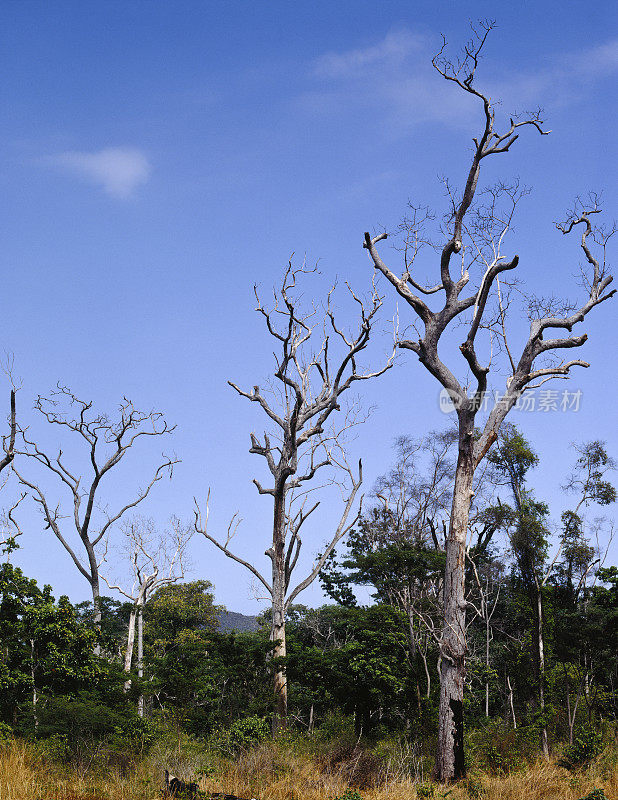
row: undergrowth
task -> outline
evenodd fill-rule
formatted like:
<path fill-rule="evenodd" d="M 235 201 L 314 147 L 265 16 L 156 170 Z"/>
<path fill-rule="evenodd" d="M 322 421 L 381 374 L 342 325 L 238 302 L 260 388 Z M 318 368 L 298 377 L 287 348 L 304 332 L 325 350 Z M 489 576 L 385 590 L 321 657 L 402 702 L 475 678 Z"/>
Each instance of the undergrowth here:
<path fill-rule="evenodd" d="M 148 754 L 118 768 L 109 762 L 93 760 L 90 768 L 77 770 L 72 765 L 54 760 L 44 748 L 22 741 L 5 738 L 0 744 L 0 800 L 162 800 L 163 770 L 174 765 L 182 780 L 197 779 L 206 797 L 213 791 L 262 800 L 418 800 L 422 798 L 461 800 L 618 800 L 618 749 L 608 745 L 588 766 L 575 770 L 538 760 L 510 771 L 473 767 L 465 780 L 447 787 L 432 783 L 427 766 L 418 754 L 411 759 L 410 752 L 391 742 L 372 749 L 358 744 L 333 744 L 329 756 L 324 742 L 319 742 L 313 753 L 309 738 L 289 735 L 277 741 L 263 740 L 244 749 L 235 748 L 235 756 L 224 755 L 221 750 L 196 741 L 161 740 L 154 745 Z"/>

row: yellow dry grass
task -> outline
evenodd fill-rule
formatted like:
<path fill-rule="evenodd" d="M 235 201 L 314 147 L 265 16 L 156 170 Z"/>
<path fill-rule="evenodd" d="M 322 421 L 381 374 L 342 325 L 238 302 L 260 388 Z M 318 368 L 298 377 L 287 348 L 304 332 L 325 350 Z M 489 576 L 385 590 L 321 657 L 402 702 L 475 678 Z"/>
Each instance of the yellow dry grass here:
<path fill-rule="evenodd" d="M 45 762 L 34 748 L 22 742 L 13 741 L 0 748 L 0 800 L 161 800 L 161 776 L 159 766 L 146 760 L 125 776 L 112 772 L 103 776 L 88 772 L 82 776 Z M 308 756 L 284 752 L 271 744 L 260 747 L 234 762 L 222 762 L 216 776 L 201 782 L 201 789 L 269 800 L 332 800 L 343 793 L 348 786 L 336 772 L 325 772 Z M 449 787 L 435 787 L 434 799 L 465 800 L 475 796 L 484 800 L 578 800 L 594 788 L 602 788 L 609 800 L 618 800 L 618 769 L 615 758 L 605 758 L 586 771 L 573 774 L 555 765 L 540 761 L 526 770 L 503 776 L 473 773 L 468 782 Z M 410 780 L 396 780 L 376 788 L 359 791 L 364 800 L 417 800 L 417 786 Z"/>

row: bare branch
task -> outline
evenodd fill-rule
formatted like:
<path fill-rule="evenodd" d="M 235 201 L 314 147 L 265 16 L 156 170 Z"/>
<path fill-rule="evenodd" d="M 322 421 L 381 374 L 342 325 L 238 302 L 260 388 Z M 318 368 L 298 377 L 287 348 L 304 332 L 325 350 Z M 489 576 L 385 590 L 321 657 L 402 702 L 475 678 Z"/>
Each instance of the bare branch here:
<path fill-rule="evenodd" d="M 261 574 L 252 564 L 233 553 L 228 546 L 230 538 L 230 528 L 228 528 L 228 539 L 226 543 L 222 544 L 209 533 L 207 529 L 209 513 L 209 502 L 210 492 L 209 490 L 206 505 L 206 515 L 203 521 L 201 511 L 196 498 L 194 498 L 195 506 L 194 512 L 195 518 L 194 526 L 196 531 L 205 537 L 229 558 L 240 564 L 250 571 L 262 584 L 272 597 L 272 588 Z"/>

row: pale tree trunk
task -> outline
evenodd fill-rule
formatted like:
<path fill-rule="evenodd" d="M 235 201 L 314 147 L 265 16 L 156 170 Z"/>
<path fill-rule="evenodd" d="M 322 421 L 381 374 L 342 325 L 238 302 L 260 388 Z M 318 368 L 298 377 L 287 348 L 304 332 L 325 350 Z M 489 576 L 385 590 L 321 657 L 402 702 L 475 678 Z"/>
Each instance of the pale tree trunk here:
<path fill-rule="evenodd" d="M 273 659 L 282 659 L 286 657 L 285 598 L 286 591 L 285 578 L 285 489 L 281 488 L 276 493 L 274 499 L 272 575 L 272 611 L 271 640 L 274 644 L 273 651 Z M 287 726 L 287 681 L 285 667 L 282 663 L 276 663 L 274 673 L 274 697 L 273 734 Z"/>
<path fill-rule="evenodd" d="M 486 608 L 486 667 L 489 671 L 490 659 L 490 621 L 488 608 Z M 489 677 L 487 677 L 485 685 L 485 717 L 489 718 Z"/>
<path fill-rule="evenodd" d="M 128 627 L 127 642 L 125 653 L 124 666 L 124 671 L 128 673 L 131 669 L 134 645 L 135 641 L 136 623 L 138 612 L 136 604 L 131 610 Z"/>
<path fill-rule="evenodd" d="M 421 650 L 421 655 L 423 662 L 426 678 L 427 685 L 426 690 L 426 698 L 430 698 L 431 688 L 431 678 L 429 669 L 428 664 L 426 652 Z"/>
<path fill-rule="evenodd" d="M 542 724 L 541 735 L 542 751 L 546 760 L 549 760 L 549 746 L 547 728 L 545 717 L 545 669 L 544 646 L 543 619 L 542 596 L 542 589 L 537 579 L 535 579 L 536 590 L 537 594 L 537 640 L 538 662 L 539 700 L 540 713 L 543 721 Z"/>
<path fill-rule="evenodd" d="M 565 682 L 566 702 L 567 710 L 567 714 L 569 729 L 569 745 L 572 746 L 573 744 L 573 733 L 577 707 L 577 702 L 573 713 L 571 712 L 570 693 L 570 689 L 568 679 Z"/>
<path fill-rule="evenodd" d="M 30 640 L 31 648 L 31 669 L 32 691 L 33 712 L 34 734 L 36 739 L 39 725 L 37 704 L 38 702 L 38 693 L 36 685 L 36 673 L 35 669 L 36 661 L 36 652 L 34 639 Z"/>
<path fill-rule="evenodd" d="M 102 618 L 100 602 L 100 583 L 98 571 L 98 564 L 93 547 L 87 547 L 89 560 L 91 568 L 90 576 L 89 580 L 91 588 L 93 600 L 93 621 L 98 631 L 100 631 Z M 94 655 L 101 656 L 101 647 L 98 642 L 94 648 Z"/>
<path fill-rule="evenodd" d="M 514 729 L 517 729 L 517 724 L 514 706 L 514 700 L 513 691 L 509 675 L 507 675 L 508 699 L 510 709 L 512 718 L 513 726 Z"/>
<path fill-rule="evenodd" d="M 140 683 L 143 676 L 143 605 L 138 606 L 137 623 L 137 670 Z M 144 697 L 140 690 L 140 695 L 138 701 L 138 715 L 143 718 L 144 712 Z"/>
<path fill-rule="evenodd" d="M 581 683 L 580 684 L 573 708 L 571 708 L 570 691 L 570 684 L 569 684 L 568 675 L 565 680 L 566 701 L 569 730 L 569 743 L 572 747 L 574 738 L 574 727 L 577 716 L 577 711 L 582 690 Z"/>
<path fill-rule="evenodd" d="M 281 665 L 275 666 L 274 683 L 275 709 L 273 720 L 273 734 L 285 728 L 287 724 L 287 681 L 285 667 Z M 273 657 L 277 659 L 286 657 L 286 638 L 285 624 L 282 613 L 278 611 L 273 611 L 274 618 L 271 635 L 271 639 L 275 643 L 273 651 Z"/>
<path fill-rule="evenodd" d="M 131 609 L 128 627 L 127 640 L 124 663 L 124 669 L 125 673 L 129 673 L 131 669 L 135 642 L 136 628 L 137 626 L 138 650 L 138 674 L 141 677 L 142 654 L 143 646 L 142 642 L 143 636 L 143 609 L 146 602 L 148 586 L 148 580 L 140 586 L 138 594 Z M 124 686 L 125 693 L 130 689 L 131 681 L 127 680 Z"/>
<path fill-rule="evenodd" d="M 435 770 L 436 778 L 441 781 L 455 780 L 465 775 L 463 705 L 466 643 L 465 628 L 465 552 L 474 469 L 472 432 L 464 432 L 460 437 L 459 450 L 449 530 L 446 540 L 446 562 L 444 588 L 444 624 L 441 643 L 440 696 L 438 727 L 438 743 Z"/>
<path fill-rule="evenodd" d="M 131 669 L 135 637 L 137 613 L 137 606 L 134 605 L 131 610 L 128 627 L 127 642 L 125 653 L 124 666 L 125 673 L 129 673 Z M 131 684 L 131 680 L 126 680 L 124 686 L 124 691 L 125 693 L 129 691 Z"/>

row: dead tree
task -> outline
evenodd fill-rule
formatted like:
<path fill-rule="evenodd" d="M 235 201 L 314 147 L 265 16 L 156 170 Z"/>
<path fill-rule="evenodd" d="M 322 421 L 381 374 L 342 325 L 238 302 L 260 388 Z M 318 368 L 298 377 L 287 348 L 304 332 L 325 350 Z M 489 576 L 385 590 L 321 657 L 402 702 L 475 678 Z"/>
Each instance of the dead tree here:
<path fill-rule="evenodd" d="M 455 406 L 459 428 L 458 455 L 446 551 L 443 627 L 441 637 L 441 691 L 439 711 L 439 733 L 435 774 L 443 782 L 464 775 L 463 708 L 466 645 L 465 552 L 474 473 L 498 435 L 501 423 L 525 391 L 555 377 L 566 378 L 573 366 L 587 367 L 585 360 L 561 358 L 562 352 L 583 346 L 588 336 L 572 334 L 572 330 L 592 309 L 615 293 L 607 290 L 612 279 L 606 270 L 603 254 L 610 233 L 593 227 L 591 219 L 600 210 L 593 196 L 590 203 L 578 203 L 565 222 L 556 226 L 564 235 L 576 228 L 582 229 L 581 247 L 590 268 L 583 276 L 584 298 L 572 306 L 552 299 L 530 302 L 530 332 L 518 358 L 507 338 L 505 315 L 508 299 L 504 274 L 518 267 L 518 255 L 507 261 L 501 251 L 517 202 L 524 192 L 516 185 L 500 184 L 484 193 L 477 190 L 481 167 L 485 159 L 508 152 L 526 126 L 546 135 L 539 113 L 509 120 L 502 133 L 498 131 L 491 99 L 474 86 L 480 54 L 493 23 L 482 23 L 456 62 L 444 57 L 446 41 L 432 63 L 442 77 L 479 101 L 482 111 L 481 137 L 473 139 L 473 154 L 462 195 L 458 197 L 445 182 L 452 207 L 442 231 L 437 282 L 426 283 L 412 275 L 413 263 L 428 239 L 423 229 L 423 214 L 414 214 L 405 226 L 404 265 L 403 274 L 393 271 L 381 257 L 377 246 L 388 234 L 364 235 L 364 245 L 375 268 L 381 272 L 413 312 L 416 323 L 413 336 L 398 340 L 398 347 L 415 352 L 423 366 L 436 378 Z M 485 402 L 492 356 L 496 357 L 496 347 L 504 354 L 509 374 L 504 392 L 483 423 L 477 417 Z M 441 359 L 437 349 L 445 332 L 464 326 L 464 337 L 459 349 L 470 374 L 461 378 Z M 477 337 L 481 331 L 489 340 L 485 350 L 477 352 Z M 420 295 L 444 297 L 435 309 Z M 551 330 L 564 331 L 566 335 L 546 338 Z M 597 244 L 601 253 L 592 253 Z M 475 288 L 466 288 L 472 279 Z"/>
<path fill-rule="evenodd" d="M 15 452 L 15 445 L 17 428 L 16 417 L 16 392 L 13 388 L 10 395 L 10 407 L 9 430 L 9 436 L 3 436 L 3 446 L 4 456 L 0 461 L 0 473 L 13 463 Z"/>
<path fill-rule="evenodd" d="M 158 531 L 153 520 L 136 516 L 124 522 L 122 530 L 125 540 L 123 551 L 131 564 L 132 584 L 129 589 L 118 584 L 113 584 L 102 572 L 101 577 L 110 589 L 116 590 L 132 603 L 129 620 L 124 662 L 125 674 L 131 671 L 137 627 L 137 672 L 140 680 L 143 676 L 143 612 L 146 605 L 158 588 L 175 583 L 184 578 L 186 563 L 186 550 L 193 533 L 193 528 L 185 525 L 176 517 L 171 518 L 169 528 Z M 143 717 L 144 705 L 143 694 L 138 699 L 138 714 Z M 127 680 L 125 684 L 125 692 L 130 689 L 131 681 Z M 103 562 L 107 561 L 107 553 L 103 556 Z"/>
<path fill-rule="evenodd" d="M 259 494 L 273 497 L 272 545 L 265 551 L 271 562 L 270 581 L 254 566 L 233 553 L 228 547 L 236 526 L 231 524 L 224 544 L 210 534 L 196 504 L 196 528 L 229 557 L 246 567 L 265 588 L 272 603 L 271 639 L 274 643 L 275 672 L 274 677 L 275 709 L 273 730 L 285 726 L 287 714 L 287 685 L 283 660 L 286 655 L 286 610 L 298 595 L 314 581 L 335 546 L 357 521 L 358 517 L 352 510 L 362 479 L 361 463 L 356 475 L 347 463 L 342 447 L 345 431 L 358 420 L 346 414 L 342 423 L 336 425 L 330 417 L 340 410 L 341 396 L 357 382 L 380 376 L 391 366 L 395 351 L 378 371 L 359 372 L 358 358 L 369 342 L 372 325 L 383 300 L 374 289 L 368 303 L 351 293 L 359 308 L 358 328 L 351 334 L 336 323 L 330 290 L 323 314 L 315 307 L 304 313 L 297 308 L 297 280 L 308 271 L 303 267 L 295 268 L 290 261 L 271 310 L 264 308 L 256 289 L 257 309 L 264 319 L 268 332 L 277 341 L 275 383 L 268 395 L 255 386 L 248 392 L 229 382 L 239 395 L 260 406 L 273 425 L 275 434 L 265 432 L 262 439 L 252 432 L 250 452 L 264 458 L 272 477 L 272 486 L 266 487 L 254 479 Z M 330 540 L 307 576 L 291 590 L 290 581 L 301 550 L 301 528 L 320 502 L 308 506 L 307 499 L 313 477 L 328 467 L 343 476 L 343 512 Z"/>
<path fill-rule="evenodd" d="M 0 473 L 10 466 L 14 460 L 17 425 L 16 420 L 16 410 L 15 389 L 12 388 L 10 398 L 9 434 L 4 436 L 2 441 L 4 456 L 0 461 Z M 8 554 L 20 546 L 16 543 L 16 538 L 23 533 L 12 514 L 24 498 L 24 493 L 20 498 L 9 510 L 5 516 L 4 526 L 7 532 L 5 538 L 0 540 L 0 552 Z"/>
<path fill-rule="evenodd" d="M 42 514 L 46 529 L 50 529 L 68 553 L 78 571 L 88 582 L 92 591 L 94 620 L 97 625 L 101 622 L 99 561 L 96 550 L 112 526 L 122 518 L 125 513 L 145 500 L 153 486 L 167 473 L 171 476 L 174 465 L 179 459 L 164 457 L 147 484 L 136 491 L 138 495 L 111 514 L 101 506 L 104 479 L 112 469 L 121 463 L 130 449 L 142 437 L 161 437 L 174 431 L 159 412 L 143 412 L 136 409 L 131 401 L 124 398 L 114 419 L 94 411 L 92 401 L 87 402 L 79 399 L 66 387 L 59 384 L 48 399 L 39 395 L 34 408 L 50 423 L 75 434 L 89 464 L 89 476 L 82 475 L 80 465 L 70 466 L 66 463 L 62 446 L 56 456 L 48 455 L 36 442 L 29 440 L 26 429 L 21 431 L 22 448 L 15 451 L 25 465 L 26 458 L 42 466 L 45 472 L 53 474 L 68 497 L 71 514 L 62 514 L 62 502 L 51 489 L 43 488 L 23 466 L 13 468 L 23 486 L 29 489 Z M 69 532 L 73 527 L 84 549 L 85 558 L 80 556 L 71 541 Z"/>

